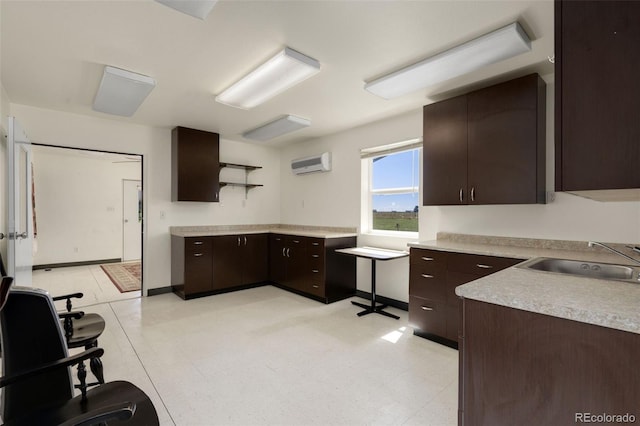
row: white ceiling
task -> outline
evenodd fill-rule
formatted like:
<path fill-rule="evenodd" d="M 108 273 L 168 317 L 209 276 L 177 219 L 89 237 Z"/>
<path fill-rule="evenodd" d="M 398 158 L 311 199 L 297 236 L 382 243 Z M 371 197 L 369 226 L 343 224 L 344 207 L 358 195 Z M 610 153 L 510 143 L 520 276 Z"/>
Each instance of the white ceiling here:
<path fill-rule="evenodd" d="M 1 50 L 0 78 L 11 102 L 167 128 L 178 125 L 216 132 L 226 139 L 243 140 L 241 133 L 287 113 L 311 119 L 312 127 L 260 144 L 274 146 L 297 142 L 329 134 L 409 111 L 460 92 L 531 72 L 550 74 L 554 70 L 547 58 L 553 55 L 553 1 L 407 1 L 403 0 L 375 1 L 219 1 L 205 21 L 185 15 L 152 0 L 48 1 L 0 0 Z M 480 71 L 392 100 L 385 100 L 363 90 L 364 83 L 517 20 L 533 40 L 531 52 L 491 65 Z M 249 111 L 232 108 L 215 102 L 213 96 L 285 47 L 290 47 L 316 59 L 322 64 L 321 72 L 280 95 Z M 121 118 L 93 111 L 91 107 L 105 64 L 151 76 L 158 82 L 156 87 L 133 117 Z"/>

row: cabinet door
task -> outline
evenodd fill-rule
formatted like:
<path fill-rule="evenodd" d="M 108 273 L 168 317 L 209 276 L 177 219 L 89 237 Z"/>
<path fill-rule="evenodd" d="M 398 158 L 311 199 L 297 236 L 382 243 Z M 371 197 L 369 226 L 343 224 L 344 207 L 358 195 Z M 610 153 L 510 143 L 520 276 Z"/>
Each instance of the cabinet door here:
<path fill-rule="evenodd" d="M 244 265 L 241 258 L 241 241 L 239 236 L 218 236 L 213 238 L 213 285 L 214 289 L 222 289 L 242 285 L 242 271 Z"/>
<path fill-rule="evenodd" d="M 544 108 L 544 84 L 537 74 L 532 74 L 468 94 L 468 170 L 469 204 L 511 204 L 544 202 L 545 183 L 544 174 L 545 155 L 544 132 L 544 116 L 538 117 L 539 97 Z"/>
<path fill-rule="evenodd" d="M 637 116 L 640 109 L 640 97 L 638 93 L 638 70 L 640 66 L 640 27 L 638 19 L 640 15 L 640 1 L 563 1 L 556 3 L 556 184 L 557 191 L 567 191 L 636 188 L 640 187 L 640 121 Z"/>
<path fill-rule="evenodd" d="M 181 127 L 175 127 L 172 132 L 172 201 L 194 201 L 217 202 L 219 190 L 219 134 Z"/>
<path fill-rule="evenodd" d="M 241 236 L 243 247 L 242 257 L 243 263 L 240 267 L 243 273 L 242 280 L 244 284 L 251 284 L 261 282 L 268 279 L 268 263 L 269 243 L 267 234 L 257 234 L 253 235 L 245 235 Z"/>
<path fill-rule="evenodd" d="M 308 266 L 306 239 L 307 238 L 295 236 L 296 237 L 288 237 L 286 246 L 287 264 L 287 277 L 285 285 L 301 291 L 305 291 L 307 287 L 306 282 L 310 281 L 310 272 Z"/>
<path fill-rule="evenodd" d="M 423 205 L 449 205 L 466 204 L 468 198 L 467 189 L 467 100 L 466 96 L 460 96 L 451 99 L 424 106 L 423 115 Z"/>
<path fill-rule="evenodd" d="M 284 285 L 286 281 L 286 248 L 285 244 L 286 236 L 279 234 L 271 234 L 269 240 L 269 280 L 279 284 Z"/>

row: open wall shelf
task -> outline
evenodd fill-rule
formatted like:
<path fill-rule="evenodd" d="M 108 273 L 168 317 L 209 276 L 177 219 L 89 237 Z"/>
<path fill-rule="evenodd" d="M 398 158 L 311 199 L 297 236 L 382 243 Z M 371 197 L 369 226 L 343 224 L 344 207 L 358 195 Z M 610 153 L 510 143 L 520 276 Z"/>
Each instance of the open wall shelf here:
<path fill-rule="evenodd" d="M 265 186 L 261 184 L 256 184 L 248 183 L 248 177 L 249 173 L 255 170 L 263 168 L 261 166 L 257 166 L 238 164 L 234 163 L 220 162 L 220 171 L 224 168 L 240 169 L 245 171 L 245 176 L 244 182 L 231 182 L 221 181 L 219 182 L 220 188 L 227 186 L 234 187 L 245 187 L 245 200 L 247 197 L 249 189 Z"/>

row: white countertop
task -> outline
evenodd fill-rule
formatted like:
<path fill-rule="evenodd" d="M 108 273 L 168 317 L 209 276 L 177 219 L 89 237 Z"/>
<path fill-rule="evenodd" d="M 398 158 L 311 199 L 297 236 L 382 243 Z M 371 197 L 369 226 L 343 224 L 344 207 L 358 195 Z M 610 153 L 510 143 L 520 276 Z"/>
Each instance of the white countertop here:
<path fill-rule="evenodd" d="M 256 234 L 265 233 L 274 233 L 288 235 L 293 235 L 318 238 L 334 238 L 353 237 L 357 236 L 357 231 L 344 228 L 329 228 L 302 226 L 298 227 L 291 225 L 283 227 L 279 225 L 239 225 L 237 226 L 204 226 L 182 227 L 173 227 L 169 230 L 171 235 L 182 237 L 196 237 L 215 236 L 238 235 Z"/>
<path fill-rule="evenodd" d="M 569 275 L 523 269 L 514 266 L 455 288 L 456 294 L 461 297 L 523 310 L 640 334 L 640 284 L 573 276 Z M 545 240 L 512 239 L 499 237 L 466 236 L 451 234 L 443 234 L 444 238 L 432 241 L 409 243 L 410 247 L 474 254 L 508 257 L 526 260 L 537 257 L 546 257 L 618 264 L 632 264 L 623 258 L 600 249 L 589 249 L 586 242 Z M 621 249 L 625 246 L 616 244 L 614 248 Z"/>

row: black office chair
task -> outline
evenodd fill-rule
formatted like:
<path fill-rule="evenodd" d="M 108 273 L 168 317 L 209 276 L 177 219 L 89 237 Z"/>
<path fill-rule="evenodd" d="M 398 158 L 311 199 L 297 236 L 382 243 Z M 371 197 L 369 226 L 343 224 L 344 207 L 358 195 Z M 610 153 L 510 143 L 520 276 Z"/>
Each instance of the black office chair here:
<path fill-rule="evenodd" d="M 102 348 L 94 348 L 68 358 L 66 343 L 52 299 L 45 291 L 31 288 L 15 287 L 9 291 L 12 279 L 4 276 L 0 285 L 0 327 L 3 351 L 2 358 L 3 376 L 0 380 L 0 387 L 4 388 L 2 394 L 2 418 L 6 425 L 87 425 L 100 424 L 159 425 L 156 410 L 147 395 L 133 384 L 125 381 L 114 381 L 87 389 L 84 361 L 103 354 Z M 81 395 L 74 397 L 74 388 L 70 366 L 78 365 L 78 378 Z"/>
<path fill-rule="evenodd" d="M 72 311 L 72 298 L 82 298 L 84 293 L 74 293 L 72 294 L 64 295 L 53 297 L 53 301 L 66 300 L 66 308 L 67 312 L 58 313 L 64 332 L 68 348 L 83 348 L 87 350 L 98 346 L 98 338 L 103 332 L 105 328 L 105 321 L 99 314 L 91 313 L 86 314 L 84 311 Z M 97 380 L 97 384 L 104 384 L 103 364 L 99 357 L 95 357 L 90 359 L 90 368 Z M 4 277 L 7 273 L 0 253 L 0 275 Z"/>

